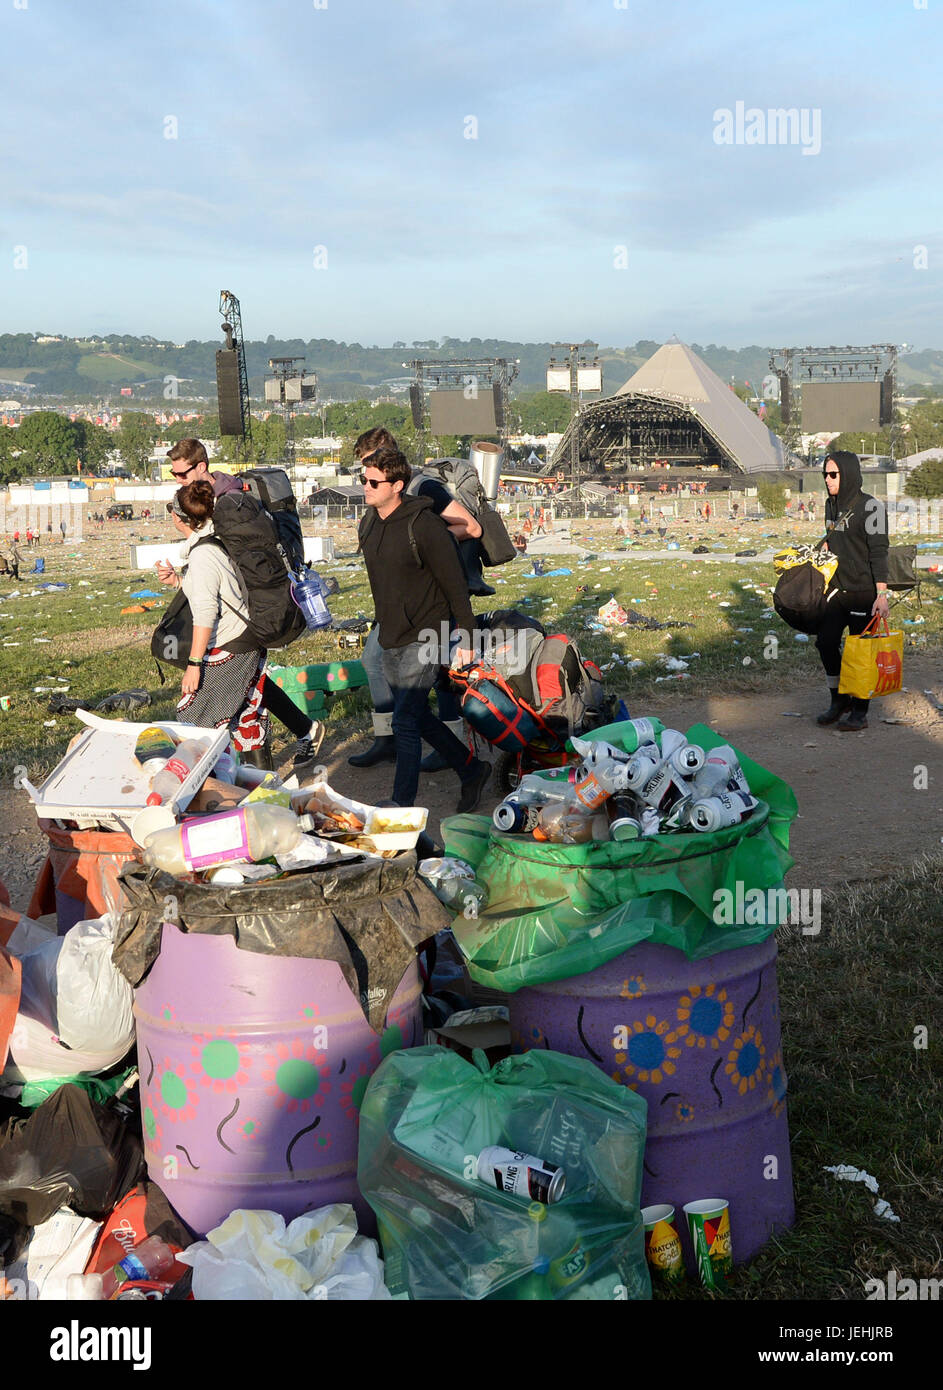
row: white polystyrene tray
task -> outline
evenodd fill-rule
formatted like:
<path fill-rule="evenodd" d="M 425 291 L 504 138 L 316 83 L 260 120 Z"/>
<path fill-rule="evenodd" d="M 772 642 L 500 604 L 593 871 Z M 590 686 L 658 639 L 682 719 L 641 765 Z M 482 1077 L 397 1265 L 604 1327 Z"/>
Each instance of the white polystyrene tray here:
<path fill-rule="evenodd" d="M 210 740 L 208 749 L 168 804 L 178 814 L 184 811 L 229 742 L 229 729 L 212 730 L 170 721 L 132 722 L 105 718 L 84 710 L 77 710 L 76 717 L 87 726 L 58 765 L 38 788 L 28 787 L 38 818 L 98 822 L 102 825 L 133 833 L 134 818 L 145 809 L 152 775 L 143 770 L 133 755 L 137 738 L 144 729 L 154 726 L 171 733 L 178 741 L 188 737 Z"/>
<path fill-rule="evenodd" d="M 318 794 L 324 800 L 358 816 L 364 823 L 363 834 L 369 836 L 376 844 L 378 853 L 414 848 L 428 820 L 428 809 L 419 807 L 407 808 L 378 808 L 347 798 L 333 790 L 326 781 L 319 780 L 292 792 L 292 805 L 296 812 L 311 795 Z M 411 827 L 408 831 L 391 833 L 375 832 L 370 828 L 376 821 L 393 820 L 408 823 Z"/>

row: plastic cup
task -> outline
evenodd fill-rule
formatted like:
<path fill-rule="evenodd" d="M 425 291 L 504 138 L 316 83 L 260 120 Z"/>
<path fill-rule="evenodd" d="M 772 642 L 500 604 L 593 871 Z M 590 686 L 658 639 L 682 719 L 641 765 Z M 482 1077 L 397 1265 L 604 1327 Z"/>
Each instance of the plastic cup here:
<path fill-rule="evenodd" d="M 0 709 L 7 712 L 11 707 L 12 701 L 10 696 L 0 696 Z"/>
<path fill-rule="evenodd" d="M 704 1199 L 684 1204 L 684 1209 L 702 1283 L 707 1287 L 722 1289 L 732 1271 L 732 1249 L 731 1245 L 728 1202 L 723 1199 Z"/>
<path fill-rule="evenodd" d="M 685 1274 L 680 1236 L 674 1222 L 675 1208 L 667 1203 L 643 1208 L 641 1214 L 644 1225 L 645 1252 L 654 1284 L 665 1286 L 675 1286 L 684 1282 Z"/>

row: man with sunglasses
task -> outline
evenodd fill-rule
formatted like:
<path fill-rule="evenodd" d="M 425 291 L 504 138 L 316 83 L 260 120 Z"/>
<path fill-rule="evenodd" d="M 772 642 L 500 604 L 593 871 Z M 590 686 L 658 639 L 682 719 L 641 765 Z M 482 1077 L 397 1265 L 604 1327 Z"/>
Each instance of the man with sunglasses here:
<path fill-rule="evenodd" d="M 430 661 L 428 635 L 454 623 L 460 632 L 457 662 L 469 662 L 474 619 L 460 561 L 445 524 L 434 514 L 429 498 L 402 496 L 412 474 L 405 456 L 396 448 L 380 447 L 364 460 L 365 505 L 374 515 L 361 523 L 360 540 L 375 605 L 383 671 L 392 693 L 392 733 L 395 744 L 396 764 L 392 798 L 397 806 L 414 806 L 418 787 L 422 739 L 426 740 L 456 773 L 462 786 L 457 813 L 473 811 L 491 774 L 490 764 L 473 756 L 449 728 L 429 711 L 428 697 L 443 665 L 449 665 L 449 651 L 439 651 L 437 661 Z"/>
<path fill-rule="evenodd" d="M 859 636 L 874 616 L 887 617 L 889 606 L 887 589 L 889 544 L 886 508 L 879 500 L 863 492 L 859 457 L 850 451 L 837 450 L 826 454 L 823 470 L 827 492 L 825 511 L 828 550 L 839 560 L 835 578 L 836 592 L 828 603 L 824 622 L 815 640 L 826 675 L 832 704 L 816 720 L 821 726 L 836 723 L 840 731 L 860 731 L 868 728 L 869 701 L 838 693 L 841 664 L 841 641 L 844 630 Z"/>
<path fill-rule="evenodd" d="M 382 655 L 376 623 L 365 641 L 361 657 L 368 679 L 373 707 L 373 744 L 363 752 L 349 756 L 348 763 L 355 768 L 371 767 L 384 761 L 395 761 L 396 753 L 392 727 L 393 696 L 383 671 Z M 456 544 L 481 535 L 481 528 L 475 517 L 453 497 L 441 481 L 412 473 L 403 494 L 428 498 L 434 512 L 447 526 Z M 445 678 L 436 682 L 439 719 L 461 740 L 464 736 L 464 727 L 458 700 Z M 394 437 L 382 426 L 361 433 L 354 445 L 354 456 L 363 464 L 368 463 L 380 448 L 399 450 Z M 420 764 L 420 772 L 434 772 L 448 768 L 448 763 L 434 749 Z"/>

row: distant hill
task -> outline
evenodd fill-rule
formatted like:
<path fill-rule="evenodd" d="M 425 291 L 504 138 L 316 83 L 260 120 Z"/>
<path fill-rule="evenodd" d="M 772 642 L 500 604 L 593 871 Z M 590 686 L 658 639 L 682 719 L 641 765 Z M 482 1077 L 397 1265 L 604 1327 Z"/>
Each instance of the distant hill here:
<path fill-rule="evenodd" d="M 162 400 L 165 377 L 181 380 L 180 399 L 215 396 L 215 353 L 221 342 L 192 340 L 180 346 L 145 337 L 111 335 L 103 340 L 78 339 L 38 342 L 32 334 L 0 334 L 0 377 L 34 383 L 43 394 L 89 399 L 126 386 L 136 387 L 136 400 Z M 281 340 L 271 337 L 245 344 L 251 396 L 260 400 L 270 357 L 305 356 L 307 368 L 318 373 L 323 400 L 347 400 L 389 392 L 392 383 L 403 384 L 412 374 L 403 364 L 420 357 L 449 359 L 502 357 L 521 361 L 513 394 L 544 389 L 544 373 L 552 344 L 480 339 L 398 342 L 387 348 L 327 340 Z M 693 343 L 689 344 L 723 380 L 758 387 L 768 368 L 768 349 L 758 344 L 739 349 Z M 623 348 L 600 347 L 605 395 L 613 394 L 662 344 L 642 339 Z M 902 357 L 899 364 L 899 385 L 943 383 L 943 350 L 928 349 Z"/>

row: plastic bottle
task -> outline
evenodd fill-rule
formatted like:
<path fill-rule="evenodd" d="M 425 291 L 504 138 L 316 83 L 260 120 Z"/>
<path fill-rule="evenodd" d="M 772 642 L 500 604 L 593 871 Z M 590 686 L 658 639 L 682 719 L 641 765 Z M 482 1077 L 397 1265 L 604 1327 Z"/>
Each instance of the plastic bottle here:
<path fill-rule="evenodd" d="M 169 802 L 206 752 L 209 745 L 207 741 L 191 738 L 183 741 L 176 748 L 173 755 L 157 773 L 151 784 L 152 790 L 147 799 L 147 805 L 160 805 Z"/>
<path fill-rule="evenodd" d="M 594 817 L 591 812 L 578 810 L 568 803 L 555 803 L 544 807 L 540 811 L 538 823 L 533 832 L 534 838 L 556 844 L 575 844 L 586 843 L 594 839 Z"/>
<path fill-rule="evenodd" d="M 619 721 L 618 732 L 619 742 L 627 753 L 632 753 L 646 743 L 659 743 L 661 733 L 665 726 L 656 718 L 638 718 L 623 721 Z"/>
<path fill-rule="evenodd" d="M 147 867 L 158 868 L 176 876 L 234 861 L 257 862 L 279 853 L 288 853 L 297 845 L 303 833 L 314 828 L 314 819 L 311 815 L 296 816 L 292 809 L 263 802 L 199 818 L 192 818 L 180 824 L 156 831 L 147 838 L 142 857 Z"/>
<path fill-rule="evenodd" d="M 569 770 L 564 768 L 551 775 L 528 774 L 521 778 L 518 786 L 512 794 L 513 798 L 521 805 L 543 805 L 553 801 L 572 799 L 572 786 L 569 779 Z"/>
<path fill-rule="evenodd" d="M 612 794 L 626 789 L 629 764 L 625 759 L 603 758 L 595 761 L 590 765 L 583 763 L 571 773 L 574 804 L 593 810 L 599 809 Z"/>
<path fill-rule="evenodd" d="M 323 587 L 319 575 L 314 570 L 308 570 L 292 583 L 291 591 L 294 601 L 302 610 L 308 629 L 314 631 L 322 629 L 330 625 L 332 621 L 332 617 L 324 597 Z"/>
<path fill-rule="evenodd" d="M 175 753 L 176 743 L 170 734 L 156 726 L 148 726 L 138 736 L 134 751 L 136 760 L 152 777 L 162 770 Z"/>
<path fill-rule="evenodd" d="M 120 1262 L 103 1276 L 102 1297 L 106 1300 L 111 1300 L 122 1284 L 129 1280 L 144 1280 L 158 1278 L 170 1270 L 175 1258 L 173 1250 L 158 1236 L 149 1236 L 133 1247 Z"/>

